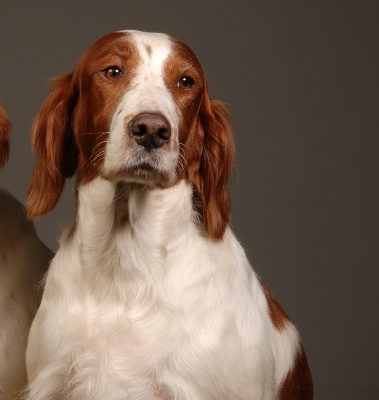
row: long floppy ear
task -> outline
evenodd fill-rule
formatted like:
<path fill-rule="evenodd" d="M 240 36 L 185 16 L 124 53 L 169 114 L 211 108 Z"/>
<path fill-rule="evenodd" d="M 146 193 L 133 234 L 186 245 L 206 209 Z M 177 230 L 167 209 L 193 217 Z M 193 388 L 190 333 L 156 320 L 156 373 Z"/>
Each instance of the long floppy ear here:
<path fill-rule="evenodd" d="M 9 141 L 9 136 L 11 129 L 11 125 L 5 112 L 3 108 L 0 105 L 0 168 L 4 166 L 4 165 L 7 161 L 9 156 L 9 150 L 10 146 Z"/>
<path fill-rule="evenodd" d="M 194 183 L 197 190 L 202 199 L 203 215 L 203 220 L 204 226 L 209 236 L 217 241 L 222 239 L 229 221 L 231 208 L 229 192 L 229 180 L 234 162 L 234 141 L 228 113 L 226 107 L 220 102 L 210 99 L 206 95 L 201 106 L 200 113 L 200 120 L 204 135 L 204 141 L 202 155 L 197 178 Z"/>
<path fill-rule="evenodd" d="M 77 95 L 72 82 L 72 74 L 66 74 L 54 79 L 55 87 L 47 98 L 33 124 L 31 137 L 32 145 L 37 157 L 35 166 L 31 176 L 28 189 L 27 210 L 28 218 L 32 219 L 44 215 L 53 209 L 60 197 L 66 179 L 74 174 L 78 163 L 78 152 L 71 126 L 71 114 L 76 102 Z"/>

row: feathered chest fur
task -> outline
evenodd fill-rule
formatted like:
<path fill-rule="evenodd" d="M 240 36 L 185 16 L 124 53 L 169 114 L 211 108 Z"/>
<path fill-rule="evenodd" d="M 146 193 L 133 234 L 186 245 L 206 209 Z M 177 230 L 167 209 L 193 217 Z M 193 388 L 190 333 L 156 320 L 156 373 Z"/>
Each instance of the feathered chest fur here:
<path fill-rule="evenodd" d="M 61 241 L 61 247 L 50 269 L 40 312 L 53 307 L 59 318 L 49 329 L 57 329 L 62 341 L 70 346 L 61 348 L 62 368 L 70 371 L 65 382 L 65 391 L 76 393 L 88 389 L 88 382 L 93 381 L 94 393 L 103 393 L 111 387 L 130 385 L 154 392 L 174 391 L 172 383 L 165 382 L 164 372 L 180 376 L 190 382 L 199 371 L 217 387 L 227 388 L 227 376 L 218 370 L 231 364 L 234 358 L 234 369 L 240 370 L 238 379 L 247 384 L 248 376 L 244 371 L 251 370 L 258 357 L 247 358 L 244 349 L 254 336 L 254 331 L 247 335 L 244 328 L 248 326 L 261 333 L 265 325 L 271 326 L 267 312 L 261 313 L 258 306 L 266 303 L 261 289 L 256 292 L 257 305 L 249 302 L 249 297 L 254 286 L 260 287 L 241 249 L 229 229 L 223 242 L 217 243 L 210 241 L 203 232 L 196 212 L 192 207 L 192 186 L 183 181 L 167 190 L 123 189 L 112 192 L 110 183 L 96 179 L 79 190 L 79 209 L 76 227 Z M 266 346 L 268 361 L 273 355 L 268 342 L 261 342 L 260 347 Z M 265 318 L 254 323 L 254 328 L 249 321 L 258 312 Z M 62 285 L 62 272 L 65 277 Z M 138 380 L 145 382 L 137 385 Z"/>

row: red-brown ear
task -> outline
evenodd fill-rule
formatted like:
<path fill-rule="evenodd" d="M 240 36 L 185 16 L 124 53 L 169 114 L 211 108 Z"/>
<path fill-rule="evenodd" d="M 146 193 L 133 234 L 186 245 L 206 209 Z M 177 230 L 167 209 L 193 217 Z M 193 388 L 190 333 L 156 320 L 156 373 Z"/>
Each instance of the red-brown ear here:
<path fill-rule="evenodd" d="M 7 161 L 9 156 L 9 151 L 10 145 L 9 140 L 9 136 L 11 129 L 11 125 L 5 112 L 3 108 L 0 105 L 0 168 L 4 166 L 4 165 Z"/>
<path fill-rule="evenodd" d="M 31 138 L 33 148 L 36 154 L 36 163 L 30 179 L 28 190 L 27 209 L 28 218 L 32 219 L 44 215 L 53 209 L 60 197 L 66 178 L 71 177 L 75 172 L 78 160 L 78 153 L 71 126 L 71 114 L 76 102 L 76 96 L 75 89 L 72 83 L 72 74 L 67 74 L 54 79 L 55 87 L 47 98 L 33 124 Z"/>
<path fill-rule="evenodd" d="M 229 221 L 231 208 L 229 192 L 229 181 L 234 161 L 234 141 L 228 113 L 226 107 L 220 102 L 211 100 L 206 95 L 200 110 L 200 121 L 202 126 L 204 137 L 204 141 L 200 164 L 196 179 L 194 181 L 195 186 L 202 199 L 203 215 L 203 220 L 204 226 L 209 236 L 216 240 L 222 239 Z"/>

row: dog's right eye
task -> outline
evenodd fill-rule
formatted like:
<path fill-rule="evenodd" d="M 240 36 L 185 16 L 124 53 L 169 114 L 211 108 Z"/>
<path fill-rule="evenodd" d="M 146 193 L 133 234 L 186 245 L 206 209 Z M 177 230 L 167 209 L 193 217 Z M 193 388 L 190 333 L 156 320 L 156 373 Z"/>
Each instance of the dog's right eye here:
<path fill-rule="evenodd" d="M 181 89 L 187 90 L 193 88 L 195 82 L 193 78 L 189 76 L 183 76 L 177 83 L 177 87 Z"/>
<path fill-rule="evenodd" d="M 102 70 L 103 75 L 108 79 L 111 80 L 115 80 L 123 77 L 123 73 L 122 69 L 116 66 L 111 66 Z"/>

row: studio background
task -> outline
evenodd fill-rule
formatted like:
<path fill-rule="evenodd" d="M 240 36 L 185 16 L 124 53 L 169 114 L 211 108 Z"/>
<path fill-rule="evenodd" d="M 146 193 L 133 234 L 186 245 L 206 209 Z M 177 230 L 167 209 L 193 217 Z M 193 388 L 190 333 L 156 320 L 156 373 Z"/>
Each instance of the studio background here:
<path fill-rule="evenodd" d="M 205 69 L 212 97 L 227 103 L 232 117 L 237 149 L 237 169 L 232 187 L 233 227 L 256 271 L 265 280 L 300 330 L 313 374 L 316 400 L 377 400 L 379 396 L 378 294 L 379 262 L 378 197 L 379 59 L 379 2 L 342 0 L 294 1 L 125 1 L 0 1 L 0 98 L 13 123 L 11 158 L 1 175 L 1 184 L 24 203 L 28 181 L 33 165 L 29 136 L 31 124 L 49 91 L 48 78 L 71 70 L 79 57 L 93 42 L 106 33 L 123 29 L 133 29 L 171 33 L 192 47 Z M 55 211 L 35 222 L 40 236 L 47 245 L 56 251 L 60 228 L 72 217 L 74 199 L 73 184 L 69 183 Z"/>

